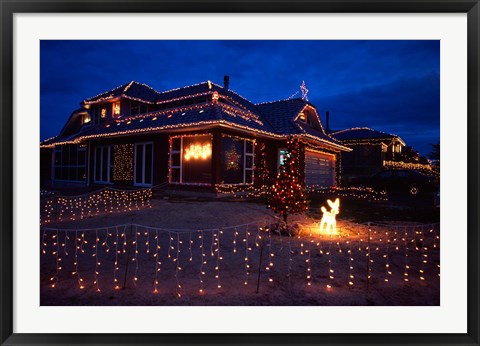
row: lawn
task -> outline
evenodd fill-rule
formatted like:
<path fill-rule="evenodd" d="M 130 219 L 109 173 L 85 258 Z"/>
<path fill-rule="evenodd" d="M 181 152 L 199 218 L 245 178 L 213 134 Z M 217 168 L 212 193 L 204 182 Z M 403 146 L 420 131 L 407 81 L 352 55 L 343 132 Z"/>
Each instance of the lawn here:
<path fill-rule="evenodd" d="M 436 210 L 432 209 L 429 215 L 423 215 L 419 208 L 402 207 L 394 203 L 342 200 L 338 218 L 338 235 L 318 234 L 319 214 L 292 216 L 288 221 L 301 232 L 295 237 L 280 236 L 274 230 L 277 225 L 272 213 L 262 204 L 250 202 L 152 199 L 150 208 L 126 212 L 102 214 L 75 221 L 66 221 L 48 224 L 40 233 L 42 248 L 46 253 L 41 255 L 41 305 L 439 305 L 440 296 L 439 238 L 440 234 Z M 312 200 L 312 204 L 318 209 L 321 200 Z M 372 222 L 370 229 L 366 225 L 367 220 Z"/>

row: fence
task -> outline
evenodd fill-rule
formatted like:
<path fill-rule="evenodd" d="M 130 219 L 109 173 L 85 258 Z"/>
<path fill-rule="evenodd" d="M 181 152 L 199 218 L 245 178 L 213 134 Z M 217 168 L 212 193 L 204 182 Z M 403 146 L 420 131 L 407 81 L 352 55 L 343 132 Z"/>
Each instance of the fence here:
<path fill-rule="evenodd" d="M 199 230 L 158 228 L 132 223 L 92 229 L 61 229 L 41 227 L 42 270 L 43 284 L 48 284 L 53 289 L 58 286 L 71 284 L 72 276 L 76 279 L 79 289 L 110 290 L 119 290 L 127 287 L 154 293 L 174 292 L 179 298 L 183 295 L 202 294 L 207 290 L 226 291 L 240 287 L 258 292 L 266 285 L 297 285 L 313 286 L 332 291 L 338 289 L 357 289 L 366 290 L 383 285 L 398 285 L 438 284 L 440 275 L 439 249 L 440 241 L 439 224 L 419 225 L 399 225 L 372 223 L 355 225 L 339 230 L 339 234 L 318 234 L 318 224 L 296 224 L 299 234 L 287 236 L 281 234 L 278 221 L 270 219 L 241 225 Z"/>

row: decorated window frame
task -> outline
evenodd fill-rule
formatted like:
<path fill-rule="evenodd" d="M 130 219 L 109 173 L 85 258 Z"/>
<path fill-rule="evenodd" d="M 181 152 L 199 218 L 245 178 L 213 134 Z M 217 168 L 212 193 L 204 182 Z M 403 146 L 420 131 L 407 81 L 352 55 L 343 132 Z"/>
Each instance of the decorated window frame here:
<path fill-rule="evenodd" d="M 169 138 L 169 158 L 168 181 L 171 184 L 199 186 L 212 186 L 212 172 L 213 174 L 212 163 L 213 137 L 212 133 L 200 133 L 196 134 L 187 134 L 171 136 Z M 203 181 L 199 181 L 195 182 L 186 180 L 184 176 L 186 166 L 189 166 L 184 162 L 191 160 L 185 157 L 190 154 L 185 149 L 185 138 L 191 139 L 196 137 L 209 137 L 207 145 L 209 147 L 199 148 L 200 152 L 198 153 L 198 157 L 194 156 L 191 158 L 194 160 L 199 159 L 208 160 L 209 168 L 210 172 L 205 172 L 206 176 L 210 174 L 209 178 L 209 182 Z"/>
<path fill-rule="evenodd" d="M 253 185 L 255 178 L 255 152 L 256 140 L 237 136 L 234 135 L 222 134 L 222 160 L 226 154 L 226 149 L 223 144 L 225 144 L 223 140 L 229 138 L 233 140 L 242 142 L 243 153 L 241 153 L 242 159 L 242 182 L 228 182 L 222 181 L 222 185 L 226 186 L 249 185 Z M 225 164 L 225 162 L 222 162 L 222 174 L 224 174 Z"/>

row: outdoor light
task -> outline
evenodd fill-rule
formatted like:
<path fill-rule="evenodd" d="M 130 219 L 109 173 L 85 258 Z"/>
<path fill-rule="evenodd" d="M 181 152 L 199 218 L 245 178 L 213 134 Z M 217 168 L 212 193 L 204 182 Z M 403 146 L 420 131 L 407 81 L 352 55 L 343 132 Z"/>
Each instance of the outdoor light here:
<path fill-rule="evenodd" d="M 216 101 L 217 103 L 219 99 L 219 95 L 217 91 L 215 91 L 214 93 L 213 91 L 212 98 L 212 102 L 216 103 Z"/>
<path fill-rule="evenodd" d="M 333 234 L 337 234 L 336 225 L 336 215 L 339 214 L 339 208 L 340 202 L 338 197 L 334 202 L 327 200 L 327 202 L 331 209 L 331 211 L 327 211 L 325 207 L 320 207 L 323 214 L 320 224 L 319 231 L 321 233 Z M 325 232 L 323 231 L 325 227 Z"/>
<path fill-rule="evenodd" d="M 212 152 L 211 148 L 211 144 L 193 144 L 189 146 L 191 147 L 185 148 L 185 152 L 184 159 L 188 161 L 192 158 L 195 159 L 200 159 L 204 160 L 210 157 Z"/>
<path fill-rule="evenodd" d="M 120 115 L 120 102 L 117 102 L 113 104 L 113 115 Z"/>

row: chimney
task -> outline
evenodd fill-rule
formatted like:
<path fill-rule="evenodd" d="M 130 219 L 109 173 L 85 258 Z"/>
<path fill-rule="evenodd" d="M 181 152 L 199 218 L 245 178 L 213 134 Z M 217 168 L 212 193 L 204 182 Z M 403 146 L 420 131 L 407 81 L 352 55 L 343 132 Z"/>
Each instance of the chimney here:
<path fill-rule="evenodd" d="M 326 111 L 326 129 L 325 129 L 328 134 L 330 132 L 329 121 L 329 111 Z"/>
<path fill-rule="evenodd" d="M 224 77 L 224 89 L 227 90 L 229 89 L 229 77 L 230 76 L 226 75 Z"/>

